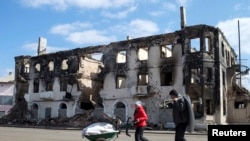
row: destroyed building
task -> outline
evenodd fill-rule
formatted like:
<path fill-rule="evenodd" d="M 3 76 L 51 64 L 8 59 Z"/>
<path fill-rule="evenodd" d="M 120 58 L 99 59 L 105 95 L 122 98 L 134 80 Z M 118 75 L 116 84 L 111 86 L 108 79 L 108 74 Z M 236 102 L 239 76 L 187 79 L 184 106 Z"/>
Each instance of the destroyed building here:
<path fill-rule="evenodd" d="M 16 64 L 15 69 L 15 99 L 16 105 L 20 104 L 25 114 L 21 116 L 31 119 L 44 119 L 52 117 L 71 117 L 77 114 L 93 109 L 102 111 L 109 115 L 118 117 L 125 122 L 128 117 L 133 117 L 134 107 L 134 102 L 141 99 L 149 116 L 148 122 L 157 125 L 163 124 L 166 128 L 173 123 L 171 108 L 167 108 L 166 104 L 170 100 L 169 93 L 172 89 L 176 89 L 179 93 L 190 96 L 195 116 L 196 127 L 204 127 L 209 124 L 247 123 L 250 119 L 250 115 L 249 96 L 248 91 L 237 84 L 237 76 L 240 64 L 237 64 L 237 55 L 219 28 L 203 24 L 190 26 L 186 26 L 184 13 L 182 10 L 181 17 L 181 29 L 175 32 L 119 41 L 105 45 L 91 46 L 52 53 L 46 53 L 45 49 L 46 43 L 45 39 L 40 38 L 39 43 L 39 50 L 37 56 L 16 56 L 15 59 Z"/>

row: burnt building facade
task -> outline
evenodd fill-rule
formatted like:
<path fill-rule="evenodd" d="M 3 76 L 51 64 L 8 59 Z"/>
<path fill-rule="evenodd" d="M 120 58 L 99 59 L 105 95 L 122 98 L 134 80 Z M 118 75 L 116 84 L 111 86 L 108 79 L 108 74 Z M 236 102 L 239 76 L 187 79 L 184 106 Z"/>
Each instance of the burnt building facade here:
<path fill-rule="evenodd" d="M 149 122 L 155 125 L 164 124 L 166 127 L 172 123 L 172 116 L 171 108 L 167 108 L 166 104 L 170 100 L 169 91 L 175 89 L 180 93 L 184 95 L 188 95 L 191 99 L 197 127 L 204 127 L 208 124 L 219 124 L 236 123 L 241 122 L 245 123 L 249 122 L 249 96 L 248 91 L 237 85 L 236 75 L 239 71 L 237 68 L 237 56 L 235 52 L 228 42 L 220 29 L 209 25 L 203 25 L 185 26 L 185 21 L 182 20 L 181 29 L 175 32 L 120 41 L 111 43 L 107 45 L 92 46 L 47 54 L 43 52 L 36 56 L 19 56 L 15 57 L 16 66 L 15 75 L 15 98 L 16 104 L 25 102 L 25 106 L 30 113 L 25 115 L 28 118 L 42 119 L 52 117 L 70 117 L 91 109 L 97 109 L 102 111 L 109 115 L 119 117 L 123 122 L 129 117 L 133 116 L 135 101 L 140 100 L 144 103 L 145 108 L 149 116 Z M 237 117 L 237 113 L 248 113 L 243 116 Z M 243 107 L 239 112 L 236 102 Z"/>

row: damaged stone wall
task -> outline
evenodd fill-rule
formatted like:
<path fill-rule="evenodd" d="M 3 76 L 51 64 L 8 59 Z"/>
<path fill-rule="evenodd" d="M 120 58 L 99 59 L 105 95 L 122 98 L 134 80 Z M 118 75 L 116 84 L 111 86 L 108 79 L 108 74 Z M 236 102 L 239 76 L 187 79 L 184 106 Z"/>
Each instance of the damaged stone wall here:
<path fill-rule="evenodd" d="M 248 124 L 250 120 L 250 95 L 248 90 L 243 87 L 240 87 L 239 85 L 239 81 L 238 76 L 240 73 L 240 68 L 239 70 L 240 65 L 238 64 L 237 64 L 230 67 L 227 70 L 227 80 L 229 87 L 227 99 L 228 102 L 227 107 L 229 109 L 228 116 L 228 121 L 229 123 L 233 123 Z"/>
<path fill-rule="evenodd" d="M 110 44 L 109 47 L 116 46 L 110 55 L 111 58 L 115 58 L 115 52 L 124 51 L 126 52 L 126 62 L 122 63 L 111 61 L 109 69 L 104 82 L 104 87 L 100 93 L 101 97 L 106 100 L 104 102 L 103 100 L 105 112 L 110 114 L 114 114 L 115 104 L 119 102 L 123 103 L 125 105 L 126 117 L 133 116 L 133 103 L 138 99 L 143 101 L 149 115 L 149 121 L 155 124 L 159 123 L 160 113 L 167 115 L 171 111 L 159 112 L 159 106 L 163 102 L 169 100 L 168 93 L 169 91 L 174 88 L 180 93 L 189 95 L 192 101 L 194 111 L 197 122 L 203 124 L 212 121 L 215 123 L 223 123 L 227 122 L 225 116 L 226 111 L 227 91 L 226 68 L 236 63 L 236 55 L 220 30 L 211 26 L 203 25 L 187 26 L 182 30 L 171 33 L 122 41 Z M 118 76 L 123 76 L 124 78 L 125 87 L 117 89 L 116 85 L 117 81 L 115 81 Z M 141 58 L 140 49 L 146 50 L 147 57 Z M 171 55 L 163 55 L 168 53 L 167 51 L 163 52 L 163 47 L 166 47 L 171 50 Z M 164 122 L 172 122 L 168 116 Z M 145 77 L 144 82 L 141 82 L 140 78 Z"/>
<path fill-rule="evenodd" d="M 16 64 L 16 92 L 15 96 L 17 109 L 16 115 L 18 112 L 22 118 L 36 117 L 39 119 L 44 118 L 48 118 L 52 116 L 61 115 L 60 112 L 64 112 L 66 111 L 59 108 L 64 108 L 68 110 L 66 115 L 68 117 L 87 109 L 87 110 L 102 106 L 102 100 L 98 93 L 102 87 L 103 76 L 101 70 L 102 62 L 98 61 L 91 57 L 91 54 L 94 49 L 94 54 L 100 50 L 94 48 L 89 48 L 85 51 L 80 49 L 76 49 L 68 51 L 64 51 L 48 54 L 39 55 L 34 57 L 28 56 L 19 56 L 15 58 Z M 64 105 L 66 106 L 58 107 L 58 111 L 53 110 L 52 106 L 53 107 L 56 105 L 51 102 L 60 103 Z M 49 110 L 53 113 L 47 114 L 45 109 Z M 35 113 L 41 117 L 35 116 L 31 114 Z M 37 111 L 41 111 L 45 113 L 37 113 Z M 73 107 L 69 106 L 72 102 Z M 23 110 L 20 110 L 20 107 L 23 107 Z M 37 107 L 34 111 L 33 107 Z M 39 108 L 45 108 L 42 110 Z M 70 108 L 74 108 L 71 111 Z"/>
<path fill-rule="evenodd" d="M 68 117 L 83 113 L 87 110 L 91 110 L 97 107 L 103 108 L 104 112 L 112 116 L 117 116 L 123 121 L 133 116 L 134 104 L 135 100 L 142 100 L 149 116 L 149 122 L 155 125 L 172 122 L 171 113 L 171 109 L 161 109 L 167 106 L 163 104 L 170 100 L 168 93 L 173 89 L 184 95 L 189 95 L 191 99 L 197 123 L 206 123 L 211 120 L 216 123 L 226 122 L 224 117 L 220 117 L 221 113 L 225 114 L 225 109 L 222 103 L 227 100 L 227 87 L 230 86 L 224 75 L 229 67 L 235 63 L 236 55 L 219 29 L 205 25 L 197 25 L 195 26 L 187 26 L 181 30 L 170 33 L 127 40 L 111 43 L 107 45 L 94 46 L 53 53 L 45 54 L 33 57 L 29 56 L 19 56 L 15 58 L 16 64 L 16 105 L 22 104 L 23 110 L 19 111 L 21 117 L 37 117 L 31 114 L 41 108 L 40 118 L 55 118 L 60 115 Z M 225 49 L 227 52 L 224 58 L 223 53 Z M 235 59 L 229 62 L 229 58 Z M 94 58 L 97 53 L 98 59 Z"/>

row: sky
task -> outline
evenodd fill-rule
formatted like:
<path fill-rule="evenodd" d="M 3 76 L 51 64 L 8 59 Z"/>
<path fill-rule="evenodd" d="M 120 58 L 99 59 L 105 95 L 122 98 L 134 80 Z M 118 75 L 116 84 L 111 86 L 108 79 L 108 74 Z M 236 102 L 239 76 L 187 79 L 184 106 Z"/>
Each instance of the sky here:
<path fill-rule="evenodd" d="M 250 68 L 250 0 L 0 0 L 0 45 L 0 77 L 7 76 L 10 71 L 14 73 L 15 63 L 15 57 L 25 55 L 36 56 L 39 37 L 47 38 L 47 53 L 53 52 L 98 45 L 108 44 L 114 41 L 126 40 L 127 36 L 134 38 L 173 32 L 180 29 L 180 7 L 184 6 L 186 14 L 186 26 L 204 24 L 220 28 L 235 51 L 238 56 L 241 52 L 241 64 Z M 242 76 L 242 86 L 250 90 L 250 75 Z"/>

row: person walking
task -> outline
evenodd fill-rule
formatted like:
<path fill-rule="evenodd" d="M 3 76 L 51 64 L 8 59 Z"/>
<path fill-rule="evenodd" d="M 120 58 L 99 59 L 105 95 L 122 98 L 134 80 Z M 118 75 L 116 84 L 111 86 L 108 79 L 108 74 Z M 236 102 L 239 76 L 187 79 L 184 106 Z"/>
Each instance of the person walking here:
<path fill-rule="evenodd" d="M 145 111 L 141 101 L 136 101 L 135 105 L 134 118 L 134 125 L 136 129 L 135 134 L 135 141 L 149 141 L 148 139 L 143 136 L 144 130 L 146 128 L 147 124 L 148 117 Z"/>
<path fill-rule="evenodd" d="M 175 90 L 171 90 L 169 93 L 170 96 L 173 101 L 172 105 L 173 113 L 173 120 L 175 124 L 175 141 L 186 141 L 185 136 L 184 138 L 186 130 L 190 132 L 192 132 L 194 128 L 194 115 L 189 97 L 185 96 L 183 96 L 180 94 Z"/>

